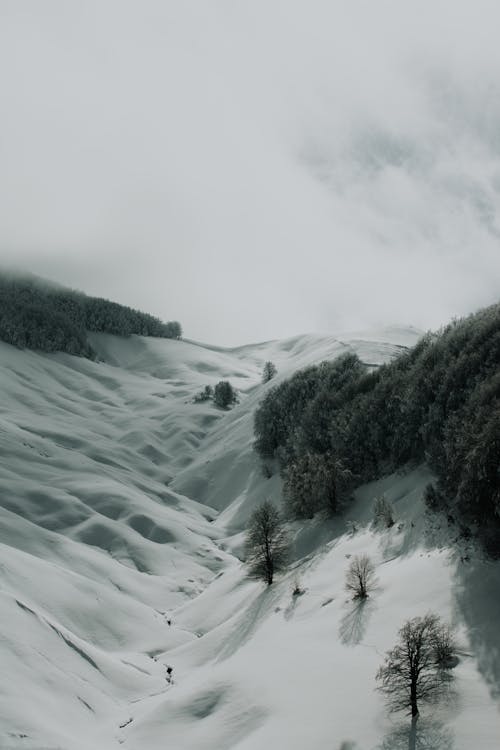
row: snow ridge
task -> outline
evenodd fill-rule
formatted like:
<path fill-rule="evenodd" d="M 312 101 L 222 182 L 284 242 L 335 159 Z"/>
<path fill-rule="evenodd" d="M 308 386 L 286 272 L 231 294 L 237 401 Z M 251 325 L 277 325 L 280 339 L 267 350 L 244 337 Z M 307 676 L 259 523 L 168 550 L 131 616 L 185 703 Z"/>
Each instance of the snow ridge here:
<path fill-rule="evenodd" d="M 102 361 L 93 362 L 64 354 L 42 355 L 0 344 L 1 393 L 0 398 L 0 589 L 2 620 L 0 651 L 2 666 L 0 748 L 163 748 L 166 744 L 179 750 L 251 750 L 267 746 L 279 748 L 395 748 L 409 745 L 405 717 L 387 718 L 381 697 L 374 691 L 374 674 L 404 619 L 431 609 L 455 621 L 464 651 L 457 670 L 458 704 L 433 710 L 421 723 L 421 742 L 437 737 L 442 748 L 497 747 L 500 684 L 499 643 L 496 629 L 482 626 L 498 617 L 498 567 L 478 560 L 465 562 L 447 548 L 437 527 L 430 538 L 420 496 L 429 476 L 423 467 L 406 476 L 390 477 L 361 489 L 348 518 L 325 523 L 315 520 L 296 530 L 295 560 L 291 570 L 269 589 L 246 577 L 240 558 L 244 525 L 254 506 L 265 497 L 279 498 L 280 477 L 266 478 L 252 449 L 254 409 L 269 388 L 302 367 L 352 351 L 375 367 L 418 339 L 416 330 L 387 329 L 373 333 L 297 337 L 227 350 L 190 342 L 92 334 L 90 342 Z M 368 553 L 377 565 L 378 588 L 363 607 L 349 600 L 342 585 L 350 555 Z M 192 400 L 201 388 L 227 378 L 239 391 L 240 403 L 228 412 Z M 370 528 L 372 499 L 383 492 L 394 503 L 398 518 L 394 529 L 381 533 Z M 262 365 L 271 359 L 279 369 L 275 381 L 261 385 Z M 297 575 L 305 594 L 294 598 L 290 593 Z M 167 681 L 166 666 L 172 666 L 172 681 Z"/>

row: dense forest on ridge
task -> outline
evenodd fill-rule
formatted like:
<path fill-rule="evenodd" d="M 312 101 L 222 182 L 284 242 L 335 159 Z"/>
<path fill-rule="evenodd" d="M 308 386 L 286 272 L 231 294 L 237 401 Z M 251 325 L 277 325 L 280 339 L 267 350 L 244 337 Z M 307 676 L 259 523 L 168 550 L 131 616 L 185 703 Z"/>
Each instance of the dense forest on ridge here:
<path fill-rule="evenodd" d="M 337 512 L 347 502 L 354 487 L 410 465 L 426 463 L 436 476 L 436 484 L 426 488 L 426 503 L 431 510 L 445 512 L 449 519 L 457 523 L 462 534 L 476 537 L 491 556 L 500 558 L 500 303 L 463 319 L 454 321 L 437 333 L 427 333 L 415 346 L 388 364 L 374 370 L 366 366 L 353 354 L 303 370 L 270 390 L 255 413 L 255 448 L 263 459 L 278 459 L 284 481 L 284 497 L 291 517 L 307 517 L 322 509 Z"/>
<path fill-rule="evenodd" d="M 87 338 L 87 331 L 101 332 L 122 336 L 134 334 L 166 338 L 180 338 L 182 334 L 181 325 L 177 322 L 162 323 L 158 318 L 108 300 L 89 296 L 45 281 L 35 276 L 23 276 L 7 273 L 0 273 L 0 339 L 17 347 L 51 352 L 62 351 L 75 355 L 93 358 L 94 354 Z"/>

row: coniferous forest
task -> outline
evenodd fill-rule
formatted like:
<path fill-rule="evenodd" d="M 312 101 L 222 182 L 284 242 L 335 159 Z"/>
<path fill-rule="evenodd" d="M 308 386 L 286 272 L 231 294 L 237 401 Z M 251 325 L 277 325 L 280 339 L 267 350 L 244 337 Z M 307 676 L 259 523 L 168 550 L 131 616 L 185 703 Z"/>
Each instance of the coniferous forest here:
<path fill-rule="evenodd" d="M 181 338 L 182 332 L 179 322 L 163 323 L 156 317 L 102 298 L 93 297 L 45 281 L 35 276 L 21 276 L 0 272 L 0 339 L 19 348 L 33 349 L 48 352 L 60 351 L 93 359 L 94 353 L 87 339 L 87 332 L 102 332 L 121 336 L 140 335 L 167 338 Z"/>
<path fill-rule="evenodd" d="M 347 503 L 355 486 L 409 466 L 426 462 L 436 476 L 436 483 L 427 488 L 425 500 L 431 510 L 445 513 L 465 536 L 474 536 L 490 556 L 500 558 L 500 303 L 463 319 L 454 321 L 437 333 L 428 333 L 414 347 L 378 369 L 368 368 L 353 354 L 303 370 L 270 390 L 255 414 L 255 448 L 263 459 L 278 459 L 284 481 L 283 492 L 289 515 L 297 518 L 311 516 L 318 510 L 338 511 Z"/>

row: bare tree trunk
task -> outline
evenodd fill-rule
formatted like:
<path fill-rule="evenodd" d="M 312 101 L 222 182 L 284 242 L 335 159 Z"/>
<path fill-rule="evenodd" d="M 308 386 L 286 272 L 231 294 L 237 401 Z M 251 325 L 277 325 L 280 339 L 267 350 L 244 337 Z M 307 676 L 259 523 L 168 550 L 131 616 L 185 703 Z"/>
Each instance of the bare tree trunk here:
<path fill-rule="evenodd" d="M 267 585 L 271 585 L 273 581 L 274 567 L 272 555 L 269 546 L 267 539 L 266 542 L 266 571 Z"/>
<path fill-rule="evenodd" d="M 359 594 L 362 599 L 366 598 L 367 594 L 365 584 L 364 576 L 360 574 L 359 581 Z"/>
<path fill-rule="evenodd" d="M 335 513 L 337 509 L 337 494 L 336 479 L 335 475 L 330 481 L 328 489 L 328 496 L 329 508 L 332 513 Z"/>
<path fill-rule="evenodd" d="M 412 718 L 410 730 L 408 737 L 408 750 L 416 750 L 417 730 L 417 717 L 415 716 Z"/>
<path fill-rule="evenodd" d="M 267 582 L 270 586 L 273 582 L 273 565 L 271 560 L 268 560 L 267 567 Z"/>
<path fill-rule="evenodd" d="M 411 702 L 411 709 L 412 721 L 415 721 L 419 713 L 417 703 L 417 687 L 416 678 L 412 677 L 410 698 Z"/>

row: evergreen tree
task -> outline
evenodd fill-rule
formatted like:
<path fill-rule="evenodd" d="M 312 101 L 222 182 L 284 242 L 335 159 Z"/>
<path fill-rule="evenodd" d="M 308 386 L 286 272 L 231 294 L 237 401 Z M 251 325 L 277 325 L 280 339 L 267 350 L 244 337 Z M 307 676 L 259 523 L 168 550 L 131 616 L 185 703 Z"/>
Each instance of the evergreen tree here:
<path fill-rule="evenodd" d="M 214 403 L 221 408 L 225 409 L 237 401 L 237 396 L 235 391 L 229 381 L 219 381 L 214 388 L 213 395 Z"/>
<path fill-rule="evenodd" d="M 158 318 L 105 299 L 89 297 L 82 293 L 56 285 L 32 275 L 21 276 L 0 271 L 0 340 L 19 347 L 51 352 L 60 351 L 91 358 L 95 356 L 87 340 L 87 331 L 103 332 L 121 336 L 128 336 L 132 334 L 170 338 L 179 338 L 182 333 L 179 322 L 162 323 Z"/>
<path fill-rule="evenodd" d="M 195 395 L 194 400 L 195 403 L 208 401 L 212 399 L 214 394 L 214 390 L 211 385 L 206 385 L 199 393 Z"/>
<path fill-rule="evenodd" d="M 264 366 L 263 371 L 262 378 L 262 382 L 265 383 L 269 382 L 277 373 L 277 369 L 275 365 L 272 361 L 267 361 Z"/>
<path fill-rule="evenodd" d="M 339 511 L 341 505 L 349 493 L 352 477 L 350 470 L 333 453 L 315 454 L 307 452 L 299 455 L 289 464 L 284 473 L 283 493 L 290 515 L 295 518 L 306 517 L 312 517 L 318 510 L 325 510 L 330 513 L 334 514 Z"/>
<path fill-rule="evenodd" d="M 408 466 L 426 462 L 435 475 L 437 490 L 425 493 L 428 508 L 451 515 L 477 538 L 490 556 L 500 557 L 500 303 L 459 321 L 455 321 L 437 334 L 427 334 L 412 348 L 377 370 L 369 372 L 354 354 L 302 370 L 269 390 L 255 414 L 255 448 L 262 458 L 277 458 L 285 481 L 284 493 L 293 517 L 309 516 L 324 506 L 325 487 L 330 488 L 331 510 L 349 493 L 354 477 L 360 485 Z M 341 461 L 335 473 L 329 460 L 329 454 Z M 394 520 L 392 510 L 385 515 L 387 526 Z M 334 473 L 337 481 L 330 481 Z"/>

